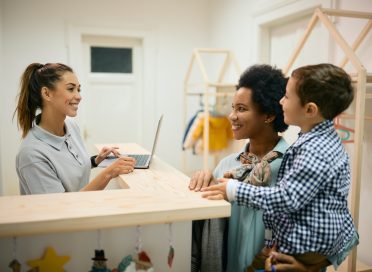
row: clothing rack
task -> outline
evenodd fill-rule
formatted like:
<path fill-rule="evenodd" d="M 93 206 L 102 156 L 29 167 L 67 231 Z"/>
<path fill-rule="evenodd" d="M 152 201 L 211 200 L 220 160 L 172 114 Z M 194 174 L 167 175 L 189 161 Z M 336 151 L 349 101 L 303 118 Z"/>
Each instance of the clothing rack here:
<path fill-rule="evenodd" d="M 366 92 L 371 90 L 372 85 L 372 74 L 368 74 L 361 61 L 356 54 L 356 51 L 372 28 L 372 13 L 366 12 L 362 12 L 334 9 L 330 9 L 316 8 L 304 33 L 296 47 L 286 66 L 282 71 L 287 74 L 303 48 L 314 27 L 318 21 L 325 26 L 334 42 L 343 50 L 345 56 L 338 65 L 343 68 L 349 61 L 356 72 L 355 74 L 350 74 L 355 88 L 355 114 L 349 114 L 344 113 L 337 117 L 343 119 L 349 119 L 354 120 L 354 144 L 352 164 L 351 210 L 351 212 L 356 227 L 358 230 L 359 220 L 360 190 L 362 167 L 362 152 L 364 125 L 364 120 L 372 120 L 372 116 L 365 116 L 365 101 L 372 98 L 372 92 Z M 344 38 L 332 22 L 329 16 L 338 17 L 345 17 L 361 19 L 367 19 L 368 21 L 351 46 L 346 42 Z M 362 272 L 372 271 L 372 268 L 357 262 L 357 247 L 355 247 L 348 258 L 345 271 L 352 272 Z"/>
<path fill-rule="evenodd" d="M 203 128 L 203 169 L 208 171 L 210 154 L 209 145 L 209 127 L 208 120 L 211 108 L 209 104 L 210 98 L 215 98 L 216 107 L 225 102 L 227 97 L 229 101 L 229 105 L 231 105 L 231 99 L 235 92 L 236 84 L 241 72 L 239 65 L 233 53 L 227 49 L 205 48 L 196 48 L 193 51 L 184 82 L 184 126 L 186 126 L 188 110 L 188 98 L 194 96 L 201 96 L 203 100 L 204 125 Z M 184 151 L 182 161 L 184 171 L 187 172 L 186 155 Z M 212 68 L 217 71 L 217 78 L 212 80 L 211 72 Z M 217 57 L 222 63 L 216 64 Z M 214 165 L 217 163 L 217 157 L 215 157 Z"/>

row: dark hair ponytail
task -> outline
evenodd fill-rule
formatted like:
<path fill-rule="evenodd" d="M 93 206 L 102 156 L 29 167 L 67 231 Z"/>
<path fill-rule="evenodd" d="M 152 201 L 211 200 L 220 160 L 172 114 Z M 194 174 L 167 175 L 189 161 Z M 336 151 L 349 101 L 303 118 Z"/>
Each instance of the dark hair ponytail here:
<path fill-rule="evenodd" d="M 14 114 L 17 112 L 17 117 L 18 125 L 22 131 L 22 139 L 26 136 L 31 127 L 36 114 L 36 110 L 41 107 L 41 93 L 39 87 L 37 83 L 36 74 L 36 70 L 44 66 L 38 63 L 31 63 L 26 69 L 21 78 L 21 83 L 18 104 Z"/>
<path fill-rule="evenodd" d="M 17 113 L 17 118 L 18 126 L 22 131 L 22 138 L 26 137 L 29 131 L 32 128 L 32 124 L 35 118 L 37 109 L 42 109 L 42 102 L 41 91 L 42 87 L 46 87 L 53 89 L 56 82 L 59 81 L 63 73 L 68 72 L 74 72 L 71 68 L 66 65 L 58 63 L 48 63 L 44 65 L 39 63 L 32 63 L 25 70 L 21 77 L 20 91 L 17 106 L 13 116 Z"/>

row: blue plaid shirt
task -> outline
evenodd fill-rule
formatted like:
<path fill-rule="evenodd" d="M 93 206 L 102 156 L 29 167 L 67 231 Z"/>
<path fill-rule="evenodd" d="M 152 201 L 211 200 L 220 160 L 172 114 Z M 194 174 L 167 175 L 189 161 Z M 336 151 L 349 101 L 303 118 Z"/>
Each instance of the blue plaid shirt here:
<path fill-rule="evenodd" d="M 350 171 L 349 158 L 333 125 L 332 121 L 327 120 L 316 126 L 308 133 L 300 134 L 299 138 L 285 153 L 278 175 L 278 184 L 274 187 L 258 187 L 243 183 L 239 183 L 236 190 L 236 200 L 239 205 L 249 206 L 264 209 L 264 220 L 265 228 L 272 230 L 273 236 L 281 252 L 289 254 L 299 254 L 307 252 L 316 252 L 328 256 L 338 253 L 347 241 L 351 239 L 356 232 L 348 208 L 347 201 L 350 184 Z"/>

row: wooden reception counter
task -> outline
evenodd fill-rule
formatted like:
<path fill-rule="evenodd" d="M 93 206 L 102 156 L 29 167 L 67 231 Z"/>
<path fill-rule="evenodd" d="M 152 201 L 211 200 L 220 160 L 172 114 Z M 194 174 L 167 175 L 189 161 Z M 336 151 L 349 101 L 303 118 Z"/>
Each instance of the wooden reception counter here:
<path fill-rule="evenodd" d="M 143 170 L 136 170 L 130 174 L 120 176 L 116 181 L 121 190 L 111 190 L 57 194 L 18 196 L 6 196 L 0 197 L 0 237 L 9 236 L 20 236 L 46 233 L 67 232 L 111 228 L 129 226 L 175 222 L 209 218 L 230 217 L 230 204 L 225 201 L 211 201 L 201 198 L 200 194 L 188 190 L 189 177 L 180 172 L 155 156 L 149 169 Z M 118 144 L 122 152 L 142 152 L 148 152 L 136 144 Z M 97 145 L 98 149 L 103 145 Z"/>

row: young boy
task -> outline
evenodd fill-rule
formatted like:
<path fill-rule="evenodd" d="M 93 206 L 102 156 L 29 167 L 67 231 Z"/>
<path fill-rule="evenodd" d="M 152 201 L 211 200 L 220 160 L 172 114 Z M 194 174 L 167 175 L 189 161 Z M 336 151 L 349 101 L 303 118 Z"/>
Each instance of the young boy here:
<path fill-rule="evenodd" d="M 359 240 L 348 209 L 347 202 L 350 183 L 350 171 L 349 158 L 333 125 L 332 119 L 348 108 L 353 99 L 353 91 L 349 75 L 342 69 L 330 64 L 319 64 L 301 67 L 294 70 L 288 82 L 285 95 L 280 102 L 284 112 L 284 120 L 286 124 L 299 126 L 301 131 L 297 140 L 287 151 L 283 158 L 278 177 L 278 184 L 274 187 L 260 187 L 230 179 L 219 179 L 220 184 L 205 188 L 203 196 L 212 199 L 219 199 L 224 198 L 230 201 L 236 201 L 238 205 L 250 206 L 263 210 L 266 236 L 268 246 L 276 245 L 280 252 L 292 255 L 303 264 L 318 267 L 325 267 L 331 262 L 338 264 L 344 259 L 346 254 Z M 256 259 L 248 271 L 252 271 L 263 268 L 264 264 Z"/>

